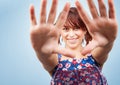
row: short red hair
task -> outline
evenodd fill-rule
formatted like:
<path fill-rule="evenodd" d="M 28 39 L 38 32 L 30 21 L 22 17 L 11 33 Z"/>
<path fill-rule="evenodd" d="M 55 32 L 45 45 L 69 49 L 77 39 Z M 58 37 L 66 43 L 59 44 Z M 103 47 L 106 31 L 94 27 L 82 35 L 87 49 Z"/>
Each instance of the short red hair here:
<path fill-rule="evenodd" d="M 77 10 L 77 8 L 73 7 L 71 7 L 68 14 L 66 21 L 64 25 L 64 27 L 69 27 L 73 28 L 76 27 L 88 32 L 86 33 L 85 38 L 85 39 L 87 43 L 88 44 L 90 40 L 91 42 L 92 38 L 89 33 L 86 27 L 86 26 L 79 15 L 79 14 Z"/>

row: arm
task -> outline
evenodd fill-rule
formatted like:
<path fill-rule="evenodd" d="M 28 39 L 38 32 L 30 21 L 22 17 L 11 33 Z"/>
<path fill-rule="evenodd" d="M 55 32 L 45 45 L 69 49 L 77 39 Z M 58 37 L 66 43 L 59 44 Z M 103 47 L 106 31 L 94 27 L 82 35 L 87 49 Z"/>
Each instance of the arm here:
<path fill-rule="evenodd" d="M 60 16 L 57 20 L 56 26 L 55 24 L 54 26 L 54 22 L 56 14 L 57 4 L 58 0 L 51 0 L 53 1 L 52 4 L 50 12 L 48 18 L 48 20 L 46 20 L 46 8 L 47 0 L 42 0 L 40 15 L 40 21 L 37 23 L 34 10 L 34 6 L 32 4 L 30 7 L 30 19 L 31 23 L 30 36 L 32 46 L 34 49 L 38 58 L 46 70 L 51 74 L 53 69 L 54 69 L 54 68 L 58 63 L 57 54 L 59 53 L 65 55 L 72 55 L 70 54 L 69 54 L 65 48 L 61 48 L 58 43 L 59 39 L 60 32 L 59 32 L 63 25 L 66 19 L 70 6 L 69 2 L 68 4 L 67 2 Z"/>
<path fill-rule="evenodd" d="M 100 65 L 102 67 L 106 60 L 107 60 L 109 53 L 111 50 L 113 46 L 112 42 L 111 44 L 109 44 L 103 47 L 97 47 L 93 50 L 91 54 L 92 54 L 92 55 L 95 59 Z"/>
<path fill-rule="evenodd" d="M 101 64 L 101 66 L 103 65 L 107 58 L 109 53 L 110 52 L 112 48 L 117 35 L 117 24 L 115 15 L 115 11 L 113 3 L 113 0 L 108 0 L 109 8 L 109 12 L 107 17 L 107 12 L 105 6 L 103 2 L 103 0 L 98 0 L 99 8 L 100 15 L 98 12 L 93 2 L 93 0 L 87 0 L 88 2 L 88 3 L 90 10 L 91 14 L 93 18 L 91 19 L 84 10 L 80 3 L 77 1 L 76 0 L 76 5 L 80 15 L 82 19 L 86 25 L 89 32 L 92 37 L 92 39 L 90 43 L 85 47 L 82 53 L 84 55 L 88 53 L 91 53 L 93 56 L 97 61 L 97 62 Z"/>

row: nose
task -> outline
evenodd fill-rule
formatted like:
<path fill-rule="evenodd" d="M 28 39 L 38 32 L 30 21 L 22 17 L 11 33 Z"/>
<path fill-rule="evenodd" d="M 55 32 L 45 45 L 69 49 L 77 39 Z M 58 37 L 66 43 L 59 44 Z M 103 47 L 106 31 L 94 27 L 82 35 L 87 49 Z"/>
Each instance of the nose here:
<path fill-rule="evenodd" d="M 74 31 L 72 30 L 69 31 L 69 36 L 71 37 L 75 35 Z"/>

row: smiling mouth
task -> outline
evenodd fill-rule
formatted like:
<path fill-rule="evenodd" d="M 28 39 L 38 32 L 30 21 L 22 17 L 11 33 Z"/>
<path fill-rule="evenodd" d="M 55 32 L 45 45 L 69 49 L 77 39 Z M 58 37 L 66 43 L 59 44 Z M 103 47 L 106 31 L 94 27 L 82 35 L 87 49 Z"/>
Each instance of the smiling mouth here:
<path fill-rule="evenodd" d="M 75 39 L 68 39 L 68 42 L 72 44 L 75 44 L 77 40 L 78 39 L 73 38 Z"/>
<path fill-rule="evenodd" d="M 77 40 L 77 38 L 68 38 L 68 40 Z"/>

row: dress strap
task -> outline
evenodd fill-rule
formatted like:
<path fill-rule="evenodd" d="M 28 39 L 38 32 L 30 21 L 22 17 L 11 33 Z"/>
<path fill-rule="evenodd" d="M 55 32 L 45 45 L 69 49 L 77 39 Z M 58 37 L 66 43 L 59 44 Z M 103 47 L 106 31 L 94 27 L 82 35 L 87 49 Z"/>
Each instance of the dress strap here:
<path fill-rule="evenodd" d="M 58 61 L 60 62 L 62 55 L 60 54 L 58 54 Z"/>

